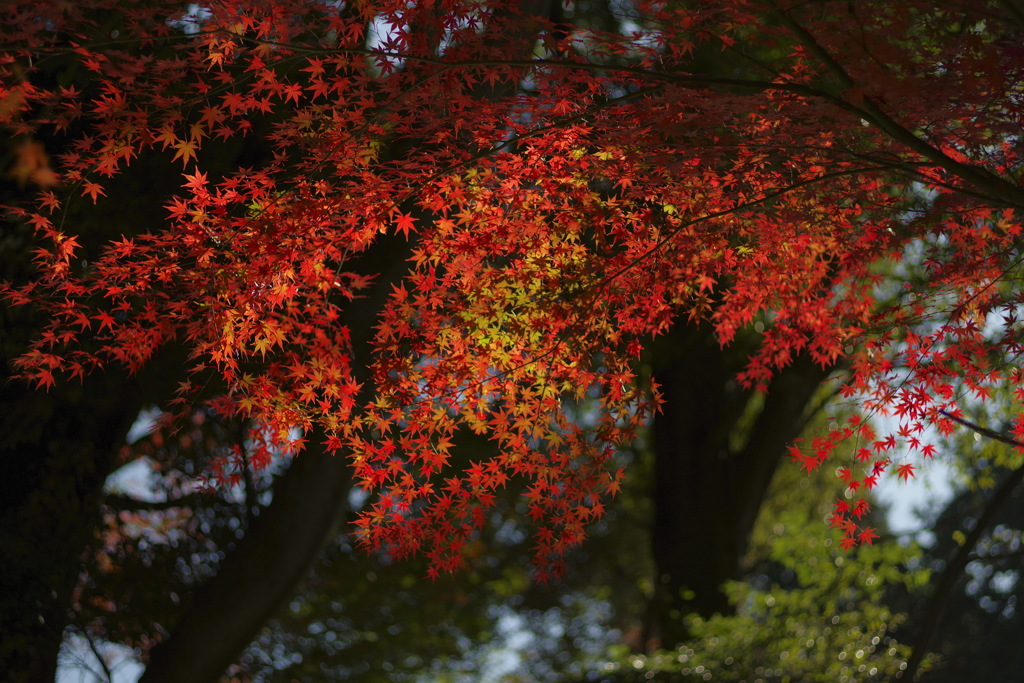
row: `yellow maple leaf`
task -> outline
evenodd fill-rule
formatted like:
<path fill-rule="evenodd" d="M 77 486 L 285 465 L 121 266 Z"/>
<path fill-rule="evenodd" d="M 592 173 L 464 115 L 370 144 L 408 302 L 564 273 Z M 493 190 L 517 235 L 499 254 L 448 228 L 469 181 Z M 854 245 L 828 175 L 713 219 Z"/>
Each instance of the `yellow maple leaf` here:
<path fill-rule="evenodd" d="M 172 161 L 182 158 L 183 160 L 183 166 L 187 166 L 190 158 L 196 159 L 197 144 L 195 140 L 183 140 L 174 145 L 174 147 L 177 151 Z"/>

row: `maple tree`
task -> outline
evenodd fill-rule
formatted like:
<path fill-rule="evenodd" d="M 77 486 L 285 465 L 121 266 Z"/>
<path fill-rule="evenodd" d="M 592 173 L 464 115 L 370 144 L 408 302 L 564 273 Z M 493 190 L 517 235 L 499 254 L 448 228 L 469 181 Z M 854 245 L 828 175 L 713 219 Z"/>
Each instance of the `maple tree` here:
<path fill-rule="evenodd" d="M 176 2 L 138 2 L 110 14 L 107 2 L 21 4 L 4 19 L 0 121 L 19 143 L 10 161 L 10 178 L 26 188 L 4 204 L 9 221 L 34 230 L 36 273 L 4 287 L 8 304 L 31 306 L 48 316 L 44 328 L 15 363 L 21 376 L 42 389 L 119 365 L 136 373 L 169 345 L 187 349 L 187 372 L 169 409 L 180 421 L 204 401 L 219 414 L 249 419 L 256 465 L 312 442 L 349 459 L 357 482 L 378 494 L 358 523 L 363 544 L 399 555 L 425 552 L 434 573 L 452 570 L 509 477 L 525 478 L 527 514 L 536 522 L 535 561 L 540 578 L 565 571 L 560 556 L 579 543 L 622 483 L 611 453 L 651 417 L 656 404 L 636 382 L 635 360 L 649 340 L 681 318 L 708 323 L 722 345 L 757 323 L 762 337 L 736 378 L 743 386 L 766 390 L 801 353 L 821 366 L 845 365 L 844 394 L 901 421 L 898 433 L 878 435 L 859 415 L 791 452 L 808 470 L 822 465 L 841 440 L 864 444 L 839 473 L 852 491 L 873 487 L 902 443 L 930 457 L 925 426 L 953 429 L 963 395 L 984 398 L 998 385 L 1019 386 L 1017 326 L 1018 150 L 1021 13 L 1011 1 L 956 8 L 928 2 L 805 5 L 768 2 L 634 3 L 628 35 L 565 22 L 548 3 L 313 3 L 223 2 L 189 11 Z M 155 160 L 181 174 L 161 220 L 128 235 L 85 235 L 66 217 L 90 202 L 101 210 L 122 176 Z M 462 428 L 490 437 L 498 451 L 460 472 L 448 469 L 454 433 Z M 832 519 L 848 546 L 872 541 L 865 501 L 840 499 Z M 225 167 L 217 150 L 239 144 L 260 149 L 253 162 Z M 230 457 L 214 466 L 212 478 L 229 485 L 242 475 Z M 699 54 L 738 54 L 726 72 Z"/>

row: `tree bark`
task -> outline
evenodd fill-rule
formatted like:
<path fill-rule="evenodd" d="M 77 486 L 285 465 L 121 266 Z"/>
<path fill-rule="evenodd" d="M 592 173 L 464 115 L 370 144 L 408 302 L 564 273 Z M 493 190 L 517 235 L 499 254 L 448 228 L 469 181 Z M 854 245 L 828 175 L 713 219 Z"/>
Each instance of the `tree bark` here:
<path fill-rule="evenodd" d="M 654 489 L 655 515 L 652 531 L 652 547 L 657 575 L 655 633 L 665 648 L 687 639 L 683 618 L 692 612 L 705 617 L 731 611 L 722 584 L 739 576 L 751 533 L 772 477 L 790 441 L 798 435 L 813 394 L 828 373 L 803 357 L 779 373 L 764 397 L 741 389 L 734 379 L 748 355 L 739 344 L 723 349 L 709 331 L 679 325 L 656 348 L 653 359 L 654 372 L 666 403 L 654 421 Z"/>
<path fill-rule="evenodd" d="M 64 386 L 45 394 L 13 381 L 5 381 L 0 406 L 0 546 L 3 550 L 3 563 L 0 567 L 0 666 L 5 682 L 53 681 L 72 595 L 79 577 L 82 555 L 99 521 L 99 500 L 106 477 L 113 467 L 117 443 L 122 440 L 139 410 L 139 394 L 122 378 L 108 376 L 93 378 L 84 386 Z"/>
<path fill-rule="evenodd" d="M 152 650 L 149 664 L 141 680 L 146 683 L 178 681 L 216 681 L 263 626 L 288 599 L 325 541 L 336 531 L 351 484 L 351 476 L 347 459 L 321 452 L 304 452 L 296 458 L 275 487 L 271 505 L 254 523 L 237 549 L 229 555 L 216 575 L 196 592 L 193 606 L 175 627 L 168 640 Z"/>

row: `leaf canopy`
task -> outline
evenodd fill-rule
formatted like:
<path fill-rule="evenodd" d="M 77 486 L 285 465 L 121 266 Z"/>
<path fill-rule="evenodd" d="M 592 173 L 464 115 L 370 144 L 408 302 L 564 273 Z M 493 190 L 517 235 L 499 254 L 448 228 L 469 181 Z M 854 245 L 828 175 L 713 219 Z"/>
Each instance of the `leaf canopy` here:
<path fill-rule="evenodd" d="M 657 403 L 637 385 L 633 362 L 645 342 L 682 316 L 711 325 L 722 345 L 759 320 L 764 340 L 737 379 L 759 389 L 799 354 L 850 368 L 843 392 L 900 421 L 898 434 L 877 435 L 857 416 L 793 453 L 806 468 L 821 465 L 841 440 L 864 444 L 844 475 L 851 490 L 872 486 L 901 441 L 930 456 L 919 435 L 929 423 L 950 431 L 964 395 L 984 399 L 997 385 L 1020 391 L 1018 312 L 1021 92 L 1020 19 L 1008 2 L 953 8 L 925 1 L 808 4 L 778 2 L 634 3 L 629 35 L 554 20 L 544 3 L 228 1 L 184 12 L 176 2 L 80 3 L 19 3 L 0 20 L 0 126 L 24 143 L 8 173 L 32 189 L 3 206 L 9 221 L 31 224 L 39 242 L 33 279 L 2 288 L 9 304 L 32 304 L 49 314 L 49 324 L 16 364 L 23 377 L 42 387 L 117 363 L 138 371 L 166 344 L 184 344 L 190 361 L 175 408 L 185 415 L 196 400 L 254 421 L 266 449 L 299 450 L 310 435 L 350 457 L 360 483 L 379 492 L 378 502 L 359 521 L 363 543 L 401 555 L 423 552 L 436 572 L 452 570 L 510 476 L 525 479 L 527 514 L 536 521 L 537 573 L 550 576 L 621 484 L 611 452 L 649 418 Z M 109 239 L 78 234 L 68 211 L 116 211 L 105 196 L 123 174 L 152 161 L 180 170 L 182 185 L 163 200 L 164 220 Z M 448 467 L 452 435 L 462 426 L 495 440 L 498 454 L 457 472 Z M 866 503 L 840 505 L 832 521 L 851 546 L 873 536 L 860 522 Z M 722 74 L 707 56 L 723 50 L 742 55 L 747 66 Z M 213 152 L 234 143 L 250 151 L 226 168 Z"/>

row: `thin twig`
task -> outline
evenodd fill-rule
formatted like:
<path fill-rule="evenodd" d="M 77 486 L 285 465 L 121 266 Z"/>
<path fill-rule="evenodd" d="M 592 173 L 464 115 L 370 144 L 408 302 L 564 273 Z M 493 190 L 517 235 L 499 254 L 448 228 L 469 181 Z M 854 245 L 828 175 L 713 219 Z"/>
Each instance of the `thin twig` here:
<path fill-rule="evenodd" d="M 113 675 L 104 658 L 98 649 L 92 637 L 87 633 L 83 632 L 83 636 L 88 644 L 91 651 L 99 663 L 103 671 L 107 683 L 112 683 L 113 679 Z"/>

